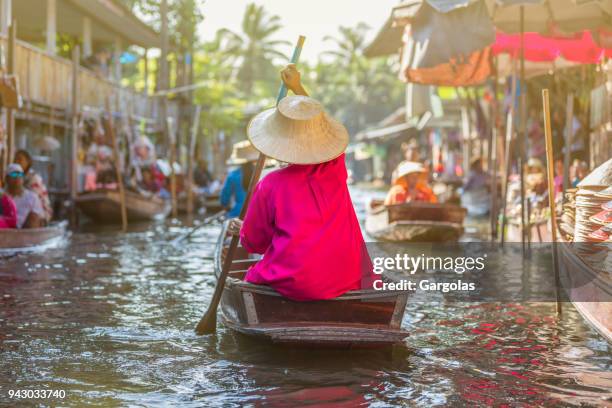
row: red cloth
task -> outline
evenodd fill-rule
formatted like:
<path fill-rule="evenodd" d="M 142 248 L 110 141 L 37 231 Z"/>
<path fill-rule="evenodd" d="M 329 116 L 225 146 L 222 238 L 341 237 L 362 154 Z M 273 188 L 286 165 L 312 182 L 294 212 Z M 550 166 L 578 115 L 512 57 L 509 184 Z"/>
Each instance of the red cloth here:
<path fill-rule="evenodd" d="M 7 194 L 2 194 L 0 201 L 0 205 L 2 208 L 2 212 L 0 216 L 0 229 L 8 229 L 17 228 L 17 211 L 16 206 L 14 202 L 11 197 Z"/>
<path fill-rule="evenodd" d="M 600 47 L 594 40 L 591 32 L 587 30 L 568 37 L 552 37 L 530 32 L 524 34 L 525 56 L 526 60 L 537 62 L 548 62 L 553 61 L 560 57 L 572 62 L 591 64 L 598 63 L 603 57 L 612 55 L 612 50 Z M 496 36 L 496 41 L 492 48 L 493 55 L 505 53 L 518 57 L 520 56 L 521 42 L 521 38 L 520 34 L 507 34 L 498 32 Z M 600 38 L 604 34 L 599 33 Z"/>
<path fill-rule="evenodd" d="M 241 230 L 241 242 L 248 252 L 264 254 L 263 259 L 249 269 L 246 276 L 248 282 L 270 286 L 284 296 L 293 300 L 304 301 L 334 298 L 348 291 L 363 288 L 371 288 L 372 266 L 346 184 L 347 174 L 343 154 L 340 157 L 325 163 L 314 165 L 294 165 L 268 174 L 256 187 Z"/>

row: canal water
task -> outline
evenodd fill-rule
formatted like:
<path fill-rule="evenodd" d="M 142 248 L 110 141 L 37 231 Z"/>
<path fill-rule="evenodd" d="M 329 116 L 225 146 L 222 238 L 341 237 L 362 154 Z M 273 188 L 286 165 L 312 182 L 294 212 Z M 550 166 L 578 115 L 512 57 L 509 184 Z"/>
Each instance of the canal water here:
<path fill-rule="evenodd" d="M 167 242 L 189 229 L 179 221 L 162 223 L 132 226 L 127 234 L 119 234 L 113 229 L 89 229 L 73 234 L 66 246 L 38 254 L 0 257 L 0 406 L 16 406 L 20 401 L 8 397 L 11 390 L 65 390 L 65 399 L 27 400 L 29 406 L 179 406 L 183 407 L 248 406 L 423 406 L 609 406 L 612 402 L 612 358 L 609 345 L 584 323 L 569 304 L 561 317 L 556 316 L 554 303 L 511 304 L 450 304 L 444 301 L 410 302 L 402 325 L 412 333 L 403 345 L 382 351 L 321 351 L 278 348 L 235 335 L 220 325 L 216 336 L 198 337 L 192 331 L 209 301 L 214 285 L 212 257 L 219 226 L 208 226 L 178 248 Z M 352 191 L 361 217 L 366 192 Z"/>

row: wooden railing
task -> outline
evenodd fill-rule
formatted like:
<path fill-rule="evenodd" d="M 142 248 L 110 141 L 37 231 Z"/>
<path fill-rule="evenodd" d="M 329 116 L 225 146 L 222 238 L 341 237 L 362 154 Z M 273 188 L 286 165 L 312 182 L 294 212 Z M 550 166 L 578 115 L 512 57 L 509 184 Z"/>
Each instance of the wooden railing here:
<path fill-rule="evenodd" d="M 66 59 L 55 56 L 28 43 L 21 41 L 16 41 L 15 52 L 15 71 L 18 77 L 21 96 L 26 101 L 57 109 L 63 109 L 70 110 L 72 105 L 72 62 Z M 121 112 L 131 112 L 136 116 L 152 119 L 158 118 L 160 100 L 128 88 L 122 87 L 117 83 L 103 77 L 84 67 L 80 67 L 78 80 L 79 88 L 79 104 L 81 108 L 104 109 L 106 98 L 110 98 L 112 109 Z M 175 112 L 176 108 L 173 103 L 169 103 L 169 112 Z M 0 38 L 3 48 L 7 47 L 7 38 Z"/>

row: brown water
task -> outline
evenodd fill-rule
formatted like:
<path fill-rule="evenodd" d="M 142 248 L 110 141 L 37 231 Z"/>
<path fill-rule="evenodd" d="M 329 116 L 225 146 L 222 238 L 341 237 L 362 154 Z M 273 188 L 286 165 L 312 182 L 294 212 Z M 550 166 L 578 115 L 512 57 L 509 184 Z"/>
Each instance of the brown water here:
<path fill-rule="evenodd" d="M 18 400 L 8 398 L 8 390 L 65 389 L 66 399 L 28 400 L 30 404 L 72 406 L 239 406 L 248 405 L 295 406 L 306 405 L 349 406 L 362 405 L 385 406 L 603 406 L 612 404 L 612 358 L 608 344 L 588 327 L 569 304 L 559 319 L 552 304 L 448 304 L 443 300 L 409 304 L 403 324 L 412 334 L 403 345 L 390 350 L 361 352 L 280 349 L 235 335 L 221 326 L 215 336 L 199 337 L 192 332 L 212 293 L 214 282 L 211 258 L 219 226 L 208 227 L 178 249 L 166 242 L 186 230 L 179 222 L 134 227 L 128 234 L 119 234 L 112 230 L 76 233 L 66 247 L 41 253 L 0 258 L 0 405 L 17 406 Z"/>

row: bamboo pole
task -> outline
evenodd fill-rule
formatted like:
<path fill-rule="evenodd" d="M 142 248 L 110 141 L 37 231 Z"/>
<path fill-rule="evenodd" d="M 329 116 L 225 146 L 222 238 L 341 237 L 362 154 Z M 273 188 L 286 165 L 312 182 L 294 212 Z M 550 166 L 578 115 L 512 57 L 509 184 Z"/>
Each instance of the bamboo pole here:
<path fill-rule="evenodd" d="M 560 280 L 559 276 L 557 252 L 557 232 L 554 183 L 554 167 L 553 154 L 552 135 L 550 113 L 549 92 L 547 88 L 542 91 L 543 103 L 543 112 L 544 116 L 547 166 L 547 182 L 548 188 L 552 235 L 552 247 L 553 265 L 555 277 L 555 290 L 557 294 L 556 310 L 559 315 L 562 311 L 559 299 L 559 286 Z"/>
<path fill-rule="evenodd" d="M 570 162 L 570 151 L 571 143 L 573 139 L 573 120 L 574 108 L 573 104 L 574 100 L 574 95 L 570 92 L 567 97 L 566 114 L 566 118 L 565 141 L 565 149 L 563 157 L 564 168 L 563 181 L 563 194 L 570 188 L 569 172 Z"/>
<path fill-rule="evenodd" d="M 236 249 L 237 249 L 239 238 L 233 235 L 223 265 L 222 271 L 217 281 L 211 302 L 208 309 L 197 325 L 195 330 L 197 335 L 211 334 L 216 331 L 216 321 L 217 310 L 225 285 L 226 280 L 230 270 Z M 265 155 L 260 153 L 257 163 L 255 167 L 239 218 L 244 219 L 255 187 L 262 173 L 266 159 Z M 305 38 L 306 37 L 300 36 L 291 59 L 291 63 L 296 63 L 299 59 Z M 277 105 L 287 94 L 287 89 L 284 83 L 282 83 L 276 101 Z"/>
<path fill-rule="evenodd" d="M 194 177 L 194 166 L 196 138 L 199 126 L 201 110 L 201 106 L 197 105 L 195 109 L 194 118 L 190 134 L 188 157 L 188 171 L 186 187 L 187 191 L 187 212 L 190 217 L 193 213 L 194 209 L 194 197 L 193 193 Z"/>
<path fill-rule="evenodd" d="M 120 165 L 120 154 L 114 127 L 109 97 L 106 97 L 106 108 L 108 116 L 105 121 L 107 134 L 110 134 L 113 151 L 113 157 L 115 168 L 120 199 L 122 226 L 122 231 L 126 233 L 128 224 L 125 191 Z"/>
<path fill-rule="evenodd" d="M 523 256 L 526 256 L 526 248 L 525 243 L 526 239 L 526 221 L 525 216 L 526 212 L 525 197 L 526 193 L 525 186 L 525 176 L 524 171 L 526 154 L 525 150 L 526 138 L 526 119 L 527 114 L 526 99 L 525 66 L 525 46 L 524 17 L 524 6 L 520 5 L 520 19 L 521 43 L 520 52 L 521 56 L 520 65 L 520 87 L 521 93 L 520 104 L 521 128 L 518 148 L 519 154 L 520 193 L 521 201 L 521 237 Z"/>

